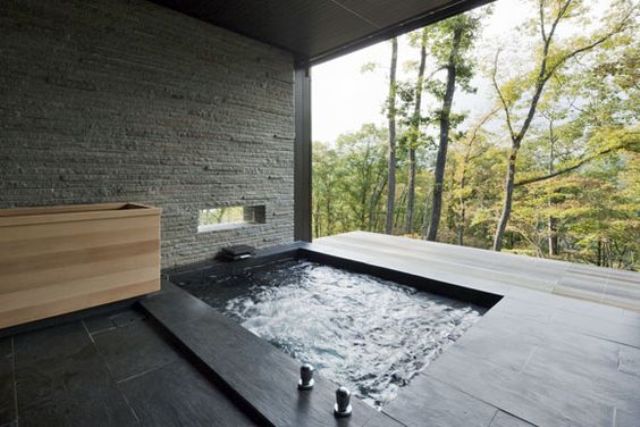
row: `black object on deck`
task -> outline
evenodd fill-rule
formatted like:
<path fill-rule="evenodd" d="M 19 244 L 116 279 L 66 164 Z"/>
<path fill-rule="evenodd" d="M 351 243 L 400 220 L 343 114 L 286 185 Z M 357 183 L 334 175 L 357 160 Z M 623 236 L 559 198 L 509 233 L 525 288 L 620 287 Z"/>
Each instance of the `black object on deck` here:
<path fill-rule="evenodd" d="M 222 249 L 219 254 L 219 258 L 230 261 L 235 261 L 250 258 L 255 255 L 255 250 L 252 246 L 246 245 L 234 245 Z"/>

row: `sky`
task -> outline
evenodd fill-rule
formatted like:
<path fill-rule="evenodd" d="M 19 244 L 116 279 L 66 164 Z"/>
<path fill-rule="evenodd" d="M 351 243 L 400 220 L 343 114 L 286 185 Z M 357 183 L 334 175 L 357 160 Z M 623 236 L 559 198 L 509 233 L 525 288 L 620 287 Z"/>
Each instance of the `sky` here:
<path fill-rule="evenodd" d="M 340 134 L 358 130 L 364 122 L 385 125 L 386 121 L 382 111 L 388 88 L 388 72 L 391 50 L 390 42 L 385 41 L 342 57 L 316 66 L 312 68 L 312 137 L 314 141 L 333 143 Z M 484 25 L 475 50 L 480 57 L 478 63 L 486 65 L 492 60 L 496 45 L 506 46 L 508 41 L 519 33 L 518 28 L 531 13 L 530 4 L 524 0 L 499 0 L 491 5 L 493 13 L 484 19 Z M 468 112 L 470 119 L 488 110 L 493 104 L 494 91 L 489 81 L 479 69 L 472 83 L 477 89 L 476 94 L 467 94 L 458 90 L 454 99 L 454 110 Z M 405 70 L 404 64 L 409 60 L 418 61 L 419 49 L 409 47 L 406 36 L 399 39 L 398 67 L 399 80 L 415 71 Z M 503 52 L 512 59 L 525 52 L 530 46 L 518 44 L 519 51 Z M 362 73 L 362 65 L 373 62 L 378 65 L 375 71 Z M 510 68 L 519 65 L 511 63 Z"/>

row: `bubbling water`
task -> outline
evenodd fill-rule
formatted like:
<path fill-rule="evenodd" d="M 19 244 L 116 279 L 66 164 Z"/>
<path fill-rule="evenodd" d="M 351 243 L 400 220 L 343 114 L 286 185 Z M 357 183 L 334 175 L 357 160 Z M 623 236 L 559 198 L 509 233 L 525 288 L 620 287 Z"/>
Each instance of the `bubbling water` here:
<path fill-rule="evenodd" d="M 288 261 L 245 272 L 241 275 L 211 279 L 207 282 L 186 286 L 188 290 L 229 316 L 237 320 L 247 329 L 270 342 L 302 363 L 311 363 L 322 376 L 338 384 L 346 386 L 367 403 L 379 407 L 394 399 L 399 388 L 403 387 L 479 319 L 486 309 L 480 307 L 417 290 L 371 276 L 358 274 L 311 262 Z"/>

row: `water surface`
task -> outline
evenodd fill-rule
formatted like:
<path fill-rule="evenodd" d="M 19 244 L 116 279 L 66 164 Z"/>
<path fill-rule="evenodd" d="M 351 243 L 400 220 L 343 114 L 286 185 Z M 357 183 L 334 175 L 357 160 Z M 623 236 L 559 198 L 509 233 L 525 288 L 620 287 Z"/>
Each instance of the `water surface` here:
<path fill-rule="evenodd" d="M 322 376 L 347 387 L 371 405 L 381 406 L 395 398 L 399 388 L 403 387 L 479 319 L 485 308 L 424 292 L 371 276 L 354 273 L 315 263 L 302 261 L 285 261 L 250 270 L 240 275 L 221 277 L 210 277 L 205 282 L 186 285 L 185 289 L 240 323 L 246 328 L 286 352 L 299 361 L 312 363 Z"/>

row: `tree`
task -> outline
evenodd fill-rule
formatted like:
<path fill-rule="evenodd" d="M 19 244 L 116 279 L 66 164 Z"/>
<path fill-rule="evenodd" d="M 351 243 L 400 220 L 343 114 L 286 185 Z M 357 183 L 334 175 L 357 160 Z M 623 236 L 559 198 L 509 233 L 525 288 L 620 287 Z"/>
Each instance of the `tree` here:
<path fill-rule="evenodd" d="M 351 229 L 370 230 L 372 206 L 372 200 L 379 200 L 379 190 L 380 182 L 384 177 L 385 153 L 385 146 L 384 142 L 387 138 L 387 133 L 385 129 L 380 129 L 371 124 L 365 124 L 356 132 L 339 136 L 336 146 L 337 156 L 340 160 L 337 170 L 339 178 L 338 190 L 343 194 L 343 211 L 341 221 L 346 222 Z"/>
<path fill-rule="evenodd" d="M 393 222 L 395 202 L 396 170 L 396 98 L 397 86 L 396 77 L 398 48 L 397 39 L 394 37 L 391 42 L 392 43 L 387 104 L 388 134 L 388 178 L 387 205 L 385 229 L 385 233 L 389 234 L 393 234 Z"/>
<path fill-rule="evenodd" d="M 532 42 L 538 46 L 532 61 L 526 61 L 531 51 L 503 50 L 491 60 L 489 74 L 477 77 L 482 88 L 494 86 L 496 103 L 482 109 L 471 104 L 474 120 L 468 122 L 457 109 L 456 95 L 468 88 L 464 66 L 475 66 L 470 60 L 457 65 L 449 117 L 446 161 L 442 179 L 441 212 L 437 237 L 439 241 L 489 249 L 494 248 L 497 218 L 503 214 L 505 198 L 503 178 L 509 170 L 509 161 L 513 161 L 514 137 L 521 138 L 516 151 L 511 210 L 501 244 L 510 252 L 640 271 L 640 42 L 637 16 L 626 0 L 606 0 L 611 6 L 606 19 L 593 19 L 602 9 L 589 10 L 590 3 L 574 0 L 555 25 L 560 9 L 568 0 L 531 1 L 528 31 L 509 35 L 521 44 Z M 384 232 L 390 213 L 393 229 L 414 232 L 418 222 L 427 236 L 436 171 L 427 166 L 434 163 L 439 145 L 448 79 L 447 67 L 451 54 L 454 32 L 444 32 L 442 26 L 412 33 L 414 47 L 421 47 L 425 32 L 425 51 L 404 69 L 411 77 L 403 80 L 402 72 L 384 92 L 384 126 L 365 125 L 358 131 L 341 135 L 334 145 L 314 143 L 313 227 L 315 236 L 339 233 L 357 229 Z M 394 150 L 394 205 L 391 212 L 385 202 L 389 185 L 390 108 L 393 112 Z M 412 190 L 415 198 L 424 197 L 426 202 L 411 207 Z M 458 56 L 465 58 L 462 40 Z M 419 70 L 422 56 L 425 70 Z M 417 76 L 422 76 L 422 91 Z M 487 33 L 478 32 L 477 39 Z"/>
<path fill-rule="evenodd" d="M 473 188 L 468 186 L 469 174 L 474 172 L 472 168 L 474 160 L 482 156 L 482 154 L 487 152 L 486 144 L 480 144 L 487 137 L 482 130 L 483 126 L 496 114 L 498 110 L 494 109 L 479 119 L 463 136 L 460 141 L 461 149 L 455 164 L 457 166 L 451 179 L 456 182 L 452 186 L 452 195 L 454 200 L 451 204 L 458 207 L 455 213 L 454 224 L 456 231 L 456 243 L 459 245 L 464 245 L 464 237 L 467 220 L 467 204 L 473 193 Z"/>
<path fill-rule="evenodd" d="M 501 251 L 504 236 L 511 213 L 516 176 L 516 163 L 521 146 L 531 126 L 546 85 L 556 75 L 571 61 L 595 49 L 626 29 L 635 8 L 626 8 L 617 16 L 608 19 L 614 22 L 603 30 L 594 32 L 589 38 L 579 35 L 561 45 L 556 46 L 557 30 L 561 24 L 572 19 L 585 18 L 588 11 L 580 0 L 538 0 L 538 10 L 537 26 L 541 40 L 541 46 L 536 59 L 537 65 L 528 77 L 519 76 L 502 86 L 498 84 L 497 77 L 500 49 L 496 54 L 492 77 L 492 81 L 504 113 L 511 146 L 509 154 L 505 179 L 503 205 L 494 238 L 493 250 Z M 515 110 L 520 109 L 525 111 L 524 119 L 517 129 Z M 531 98 L 523 104 L 522 100 L 530 92 Z"/>
<path fill-rule="evenodd" d="M 409 169 L 408 174 L 407 203 L 405 225 L 405 233 L 409 234 L 413 231 L 414 215 L 416 176 L 416 150 L 422 137 L 422 133 L 420 128 L 423 120 L 421 113 L 422 94 L 424 85 L 424 76 L 426 64 L 426 54 L 428 30 L 425 28 L 416 33 L 418 40 L 414 40 L 414 44 L 419 44 L 420 50 L 420 56 L 417 76 L 414 88 L 414 106 L 413 113 L 411 117 L 407 134 L 408 144 L 408 165 Z"/>
<path fill-rule="evenodd" d="M 336 207 L 340 202 L 342 198 L 338 190 L 339 182 L 340 160 L 335 149 L 326 144 L 317 141 L 312 144 L 313 154 L 313 182 L 314 184 L 312 188 L 313 228 L 314 237 L 318 237 L 333 234 L 334 230 L 337 225 L 336 216 L 338 210 Z"/>
<path fill-rule="evenodd" d="M 433 34 L 431 38 L 436 41 L 432 45 L 432 52 L 439 61 L 446 61 L 440 68 L 447 71 L 444 89 L 435 83 L 431 87 L 432 91 L 442 102 L 442 107 L 437 113 L 439 125 L 439 143 L 434 174 L 430 222 L 427 234 L 427 240 L 436 241 L 442 208 L 442 202 L 443 186 L 450 132 L 453 123 L 451 111 L 456 85 L 459 84 L 470 91 L 469 82 L 473 74 L 473 65 L 467 54 L 473 45 L 476 33 L 479 26 L 479 16 L 472 13 L 467 13 L 448 19 L 433 27 Z"/>

